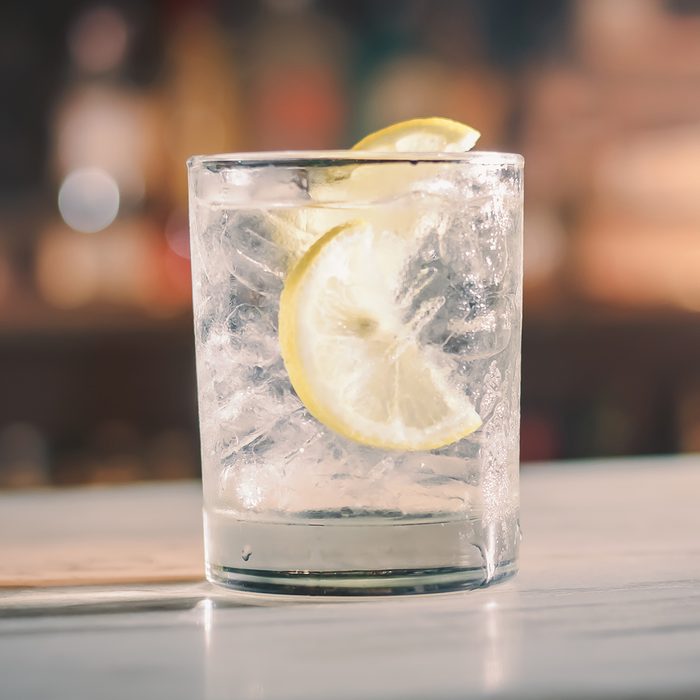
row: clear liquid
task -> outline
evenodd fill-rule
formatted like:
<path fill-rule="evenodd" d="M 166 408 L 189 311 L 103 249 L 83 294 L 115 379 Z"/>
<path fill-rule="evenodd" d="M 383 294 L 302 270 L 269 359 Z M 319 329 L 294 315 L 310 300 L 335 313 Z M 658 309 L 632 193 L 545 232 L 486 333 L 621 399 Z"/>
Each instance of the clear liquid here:
<path fill-rule="evenodd" d="M 193 276 L 206 529 L 207 571 L 211 580 L 234 587 L 264 590 L 403 592 L 427 586 L 430 590 L 482 585 L 514 571 L 517 549 L 520 310 L 520 185 L 510 171 L 467 174 L 443 195 L 431 164 L 429 191 L 403 193 L 379 202 L 264 206 L 250 202 L 236 206 L 219 199 L 194 199 L 192 223 Z M 376 227 L 394 227 L 415 240 L 415 249 L 405 265 L 405 286 L 399 291 L 407 321 L 427 307 L 436 309 L 418 340 L 441 360 L 453 383 L 468 396 L 484 424 L 469 437 L 436 450 L 404 453 L 367 447 L 338 436 L 311 416 L 294 392 L 284 368 L 277 339 L 279 296 L 287 273 L 299 255 L 284 236 L 298 236 L 302 248 L 334 226 L 357 217 Z M 316 169 L 302 176 L 279 180 L 287 188 L 323 180 Z M 414 176 L 419 169 L 403 164 Z"/>
<path fill-rule="evenodd" d="M 324 518 L 315 517 L 313 522 L 303 517 L 285 523 L 252 521 L 221 510 L 205 512 L 205 533 L 207 544 L 207 575 L 212 580 L 235 588 L 293 593 L 376 594 L 437 591 L 479 587 L 515 573 L 519 540 L 517 517 L 510 515 L 492 523 L 479 518 L 453 520 L 433 519 L 397 521 L 379 514 L 346 518 L 340 513 L 326 513 Z"/>

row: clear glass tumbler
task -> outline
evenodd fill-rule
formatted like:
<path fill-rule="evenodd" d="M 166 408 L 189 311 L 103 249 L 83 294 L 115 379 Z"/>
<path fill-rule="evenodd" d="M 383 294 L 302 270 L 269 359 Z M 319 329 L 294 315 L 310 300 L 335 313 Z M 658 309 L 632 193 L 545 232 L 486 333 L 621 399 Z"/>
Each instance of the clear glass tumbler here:
<path fill-rule="evenodd" d="M 518 473 L 522 250 L 522 157 L 504 153 L 428 154 L 381 154 L 341 151 L 195 156 L 188 162 L 194 311 L 203 473 L 206 569 L 210 581 L 238 589 L 278 592 L 365 595 L 442 591 L 486 585 L 516 572 L 519 541 Z"/>

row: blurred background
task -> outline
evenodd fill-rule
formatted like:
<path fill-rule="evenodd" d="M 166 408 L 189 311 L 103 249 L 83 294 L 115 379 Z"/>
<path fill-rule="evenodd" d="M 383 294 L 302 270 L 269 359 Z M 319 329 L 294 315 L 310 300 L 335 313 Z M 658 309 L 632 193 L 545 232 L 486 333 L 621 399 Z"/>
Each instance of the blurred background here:
<path fill-rule="evenodd" d="M 370 130 L 410 117 L 440 115 L 468 122 L 483 132 L 480 148 L 518 151 L 526 157 L 525 289 L 522 460 L 700 451 L 700 0 L 440 0 L 249 0 L 130 2 L 25 1 L 0 4 L 0 488 L 178 478 L 199 474 L 187 228 L 185 157 L 194 153 L 273 149 L 344 148 Z"/>

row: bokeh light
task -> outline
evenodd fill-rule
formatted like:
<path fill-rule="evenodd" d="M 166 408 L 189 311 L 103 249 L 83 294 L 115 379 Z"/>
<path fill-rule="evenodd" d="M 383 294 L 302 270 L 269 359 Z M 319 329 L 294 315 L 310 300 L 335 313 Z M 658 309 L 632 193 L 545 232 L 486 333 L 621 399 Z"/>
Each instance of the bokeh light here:
<path fill-rule="evenodd" d="M 74 62 L 79 68 L 89 73 L 98 73 L 115 68 L 124 58 L 128 41 L 128 28 L 124 17 L 114 8 L 106 6 L 99 6 L 88 9 L 78 18 L 69 34 L 69 49 Z"/>
<path fill-rule="evenodd" d="M 75 230 L 85 233 L 94 233 L 103 229 L 110 225 L 118 215 L 120 198 L 119 189 L 115 180 L 110 174 L 99 168 L 81 168 L 70 173 L 64 180 L 60 188 L 58 196 L 58 204 L 59 210 L 66 224 Z"/>
<path fill-rule="evenodd" d="M 182 210 L 176 210 L 171 213 L 166 223 L 164 231 L 167 243 L 170 249 L 177 255 L 182 258 L 190 260 L 189 231 L 187 215 Z"/>

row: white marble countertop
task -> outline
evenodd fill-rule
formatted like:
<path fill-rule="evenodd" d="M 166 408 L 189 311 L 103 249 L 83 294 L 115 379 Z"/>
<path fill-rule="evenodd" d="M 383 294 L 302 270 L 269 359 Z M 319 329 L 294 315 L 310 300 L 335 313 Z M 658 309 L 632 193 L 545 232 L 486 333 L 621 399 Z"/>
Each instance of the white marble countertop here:
<path fill-rule="evenodd" d="M 167 563 L 169 575 L 157 584 L 134 584 L 124 575 L 120 585 L 0 588 L 0 699 L 136 698 L 277 700 L 302 698 L 341 699 L 584 698 L 700 698 L 700 457 L 684 457 L 534 465 L 523 468 L 522 489 L 524 538 L 520 573 L 515 579 L 488 589 L 444 595 L 344 602 L 273 598 L 215 590 L 200 582 L 167 582 L 189 577 L 191 566 L 171 553 L 180 546 L 191 557 L 198 547 L 199 494 L 197 484 L 171 484 L 0 496 L 0 552 L 15 552 L 49 537 L 71 541 L 76 527 L 99 533 L 108 542 L 92 571 L 111 568 L 109 543 L 120 528 L 129 528 L 148 544 L 158 542 L 158 532 L 167 533 L 170 550 L 140 564 Z M 79 581 L 88 582 L 93 574 L 83 578 L 85 562 L 75 561 Z M 27 574 L 32 562 L 26 559 L 12 575 Z"/>

